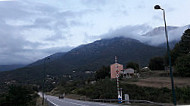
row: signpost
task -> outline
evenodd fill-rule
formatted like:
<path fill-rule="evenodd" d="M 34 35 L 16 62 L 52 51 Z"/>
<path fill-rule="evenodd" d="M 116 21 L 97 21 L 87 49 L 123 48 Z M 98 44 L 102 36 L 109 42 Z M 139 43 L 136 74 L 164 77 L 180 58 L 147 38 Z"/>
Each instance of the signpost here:
<path fill-rule="evenodd" d="M 125 100 L 126 102 L 125 103 L 129 104 L 129 95 L 127 94 L 125 94 Z"/>

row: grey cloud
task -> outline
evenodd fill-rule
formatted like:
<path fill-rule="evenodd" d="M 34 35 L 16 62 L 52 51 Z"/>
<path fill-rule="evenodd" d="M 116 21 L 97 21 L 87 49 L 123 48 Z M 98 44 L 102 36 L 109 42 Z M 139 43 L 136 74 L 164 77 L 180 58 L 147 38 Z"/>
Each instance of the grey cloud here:
<path fill-rule="evenodd" d="M 78 21 L 76 21 L 72 20 L 71 22 L 70 20 L 70 26 L 83 26 L 84 24 Z"/>
<path fill-rule="evenodd" d="M 143 4 L 139 5 L 138 4 L 137 8 L 142 9 L 146 8 L 145 7 L 145 5 L 141 5 Z"/>
<path fill-rule="evenodd" d="M 45 4 L 39 1 L 24 0 L 20 0 L 20 2 L 18 3 L 22 4 L 23 8 L 26 8 L 24 10 L 30 13 L 39 14 L 37 15 L 42 14 L 44 15 L 42 16 L 46 16 L 54 14 L 56 11 L 57 13 L 58 8 L 55 7 L 47 4 Z"/>
<path fill-rule="evenodd" d="M 85 40 L 84 38 L 83 42 L 86 43 L 90 43 L 96 40 L 99 40 L 100 38 L 100 36 L 93 35 L 89 35 L 86 33 L 84 33 Z"/>
<path fill-rule="evenodd" d="M 106 0 L 81 0 L 82 3 L 87 6 L 102 6 L 106 4 L 106 3 L 110 1 Z"/>
<path fill-rule="evenodd" d="M 152 17 L 154 20 L 163 21 L 163 18 L 159 15 L 155 15 Z"/>
<path fill-rule="evenodd" d="M 40 58 L 45 57 L 54 53 L 62 51 L 67 51 L 71 49 L 73 47 L 58 47 L 43 49 L 38 49 L 39 46 L 43 46 L 46 45 L 46 44 L 38 42 L 31 42 L 26 40 L 21 36 L 20 32 L 20 28 L 15 26 L 7 25 L 4 20 L 0 20 L 0 27 L 1 27 L 0 31 L 0 35 L 1 39 L 0 40 L 0 61 L 1 59 L 0 64 L 6 65 L 7 64 L 27 64 L 35 61 L 39 59 Z"/>
<path fill-rule="evenodd" d="M 101 10 L 99 9 L 86 9 L 82 10 L 72 11 L 70 10 L 61 12 L 57 12 L 55 15 L 55 17 L 63 17 L 60 19 L 65 18 L 72 18 L 81 17 L 87 14 L 96 13 L 94 12 L 98 12 Z"/>
<path fill-rule="evenodd" d="M 146 41 L 145 39 L 144 41 L 151 45 L 155 45 L 156 46 L 166 42 L 165 33 L 164 31 L 159 32 L 161 33 L 156 34 L 152 37 L 147 37 Z M 168 30 L 168 37 L 169 41 L 178 41 L 181 37 L 183 33 L 188 27 L 186 26 L 182 27 L 179 27 L 174 30 Z"/>
<path fill-rule="evenodd" d="M 116 9 L 118 10 L 114 10 L 112 14 L 113 17 L 117 16 L 115 17 L 120 16 L 126 15 L 124 16 L 129 15 L 127 10 L 123 9 Z"/>
<path fill-rule="evenodd" d="M 55 47 L 44 49 L 39 50 L 49 54 L 53 54 L 59 52 L 65 52 L 69 51 L 73 48 L 75 47 L 67 46 L 65 47 Z"/>
<path fill-rule="evenodd" d="M 108 38 L 121 37 L 125 37 L 135 39 L 147 44 L 155 46 L 162 44 L 166 41 L 164 30 L 162 31 L 157 32 L 159 33 L 154 33 L 154 32 L 150 34 L 147 33 L 150 31 L 152 31 L 152 28 L 146 25 L 137 25 L 135 26 L 127 26 L 120 28 L 119 28 L 115 30 L 111 30 L 107 33 L 103 35 L 99 36 L 99 37 L 103 39 Z M 189 26 L 185 26 L 183 27 L 179 27 L 173 30 L 170 30 L 168 31 L 169 41 L 179 40 L 183 33 L 188 27 Z"/>
<path fill-rule="evenodd" d="M 23 33 L 21 32 L 26 31 L 32 29 L 47 29 L 52 31 L 56 33 L 55 34 L 48 38 L 44 39 L 44 41 L 51 42 L 56 42 L 57 40 L 64 39 L 68 36 L 68 32 L 67 34 L 69 28 L 75 26 L 81 26 L 85 24 L 81 23 L 79 19 L 83 17 L 86 14 L 90 14 L 99 11 L 98 9 L 89 9 L 73 11 L 61 11 L 58 9 L 49 5 L 44 4 L 36 1 L 26 0 L 17 0 L 19 1 L 9 2 L 1 2 L 0 5 L 0 38 L 1 36 L 0 43 L 0 64 L 21 64 L 30 63 L 36 61 L 36 60 L 47 56 L 57 52 L 62 52 L 70 50 L 70 49 L 74 47 L 56 47 L 44 49 L 40 49 L 38 48 L 48 44 L 45 44 L 41 42 L 32 42 L 28 41 L 23 37 Z M 22 23 L 18 25 L 13 25 L 18 21 L 27 22 L 22 25 Z M 13 23 L 9 24 L 7 23 L 8 21 Z M 27 23 L 28 21 L 29 23 L 28 25 Z M 26 35 L 24 36 L 28 36 L 30 35 Z"/>
<path fill-rule="evenodd" d="M 0 26 L 1 27 L 0 32 L 0 38 L 1 36 L 0 43 L 0 49 L 1 47 L 0 52 L 0 64 L 12 64 L 16 63 L 14 64 L 20 63 L 22 64 L 26 62 L 27 63 L 30 61 L 25 58 L 28 56 L 21 55 L 23 56 L 19 55 L 19 54 L 23 52 L 27 52 L 29 53 L 31 52 L 26 49 L 25 50 L 25 46 L 31 46 L 35 47 L 39 45 L 40 44 L 34 44 L 30 42 L 29 42 L 22 38 L 17 30 L 18 29 L 11 26 L 4 24 L 1 23 Z"/>
<path fill-rule="evenodd" d="M 0 5 L 0 15 L 1 19 L 11 19 L 9 18 L 14 19 L 22 19 L 26 17 L 24 16 L 31 16 L 31 14 L 26 11 L 25 10 L 23 6 L 20 2 L 14 1 L 10 2 L 1 2 Z"/>
<path fill-rule="evenodd" d="M 140 1 L 140 4 L 136 7 L 140 9 L 144 9 L 145 7 L 145 2 L 144 1 Z"/>
<path fill-rule="evenodd" d="M 8 55 L 4 54 L 6 55 L 0 55 L 1 62 L 0 63 L 2 65 L 15 64 L 30 64 L 28 63 L 32 62 L 27 59 L 22 57 L 24 56 L 20 56 L 12 54 L 6 54 Z"/>
<path fill-rule="evenodd" d="M 55 34 L 51 36 L 44 39 L 44 40 L 49 41 L 54 41 L 54 42 L 58 40 L 65 39 L 66 37 L 65 36 L 67 35 L 64 35 L 68 33 L 65 33 L 59 30 L 56 30 Z"/>
<path fill-rule="evenodd" d="M 139 38 L 141 34 L 143 34 L 147 32 L 151 29 L 152 29 L 150 26 L 146 25 L 138 25 L 134 26 L 127 26 L 119 28 L 115 30 L 111 30 L 107 33 L 103 35 L 101 35 L 101 38 L 110 38 L 119 37 L 121 36 L 130 38 L 139 39 L 139 40 L 142 38 Z"/>
<path fill-rule="evenodd" d="M 51 24 L 49 24 L 53 21 L 51 19 L 47 18 L 37 18 L 33 24 L 29 25 L 25 25 L 21 26 L 22 29 L 26 29 L 35 28 L 41 28 L 50 29 L 51 31 Z"/>

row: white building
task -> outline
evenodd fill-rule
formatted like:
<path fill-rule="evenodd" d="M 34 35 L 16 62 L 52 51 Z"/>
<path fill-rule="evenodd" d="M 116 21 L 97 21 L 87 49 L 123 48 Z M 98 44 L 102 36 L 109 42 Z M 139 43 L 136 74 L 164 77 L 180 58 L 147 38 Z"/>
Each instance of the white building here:
<path fill-rule="evenodd" d="M 123 70 L 122 69 L 121 74 L 123 74 L 123 78 L 130 78 L 134 75 L 135 71 L 133 68 L 128 68 Z"/>

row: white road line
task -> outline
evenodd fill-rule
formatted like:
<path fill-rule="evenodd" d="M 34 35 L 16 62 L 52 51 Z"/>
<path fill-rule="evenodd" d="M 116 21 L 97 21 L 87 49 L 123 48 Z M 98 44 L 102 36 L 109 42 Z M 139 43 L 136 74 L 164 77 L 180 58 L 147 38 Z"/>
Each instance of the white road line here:
<path fill-rule="evenodd" d="M 63 100 L 65 101 L 54 98 L 51 98 L 58 101 L 59 101 L 63 103 L 68 103 L 80 106 L 88 106 L 90 105 L 86 105 L 77 103 L 67 101 Z M 51 101 L 51 103 L 55 105 L 56 106 L 60 106 L 56 104 Z"/>
<path fill-rule="evenodd" d="M 51 101 L 47 98 L 47 102 L 48 101 L 54 105 L 56 106 L 60 106 Z"/>
<path fill-rule="evenodd" d="M 61 99 L 56 99 L 55 97 L 51 96 L 49 96 L 49 98 L 59 101 L 63 103 L 67 103 L 79 106 L 89 106 L 91 105 L 86 105 L 88 104 L 92 103 L 88 101 L 82 101 L 69 99 L 65 99 L 59 100 Z M 93 103 L 98 105 L 107 106 L 108 105 L 113 106 L 117 106 L 117 105 L 102 103 L 92 102 Z M 60 106 L 58 105 L 57 104 L 53 102 L 48 99 L 48 101 L 49 101 L 56 106 Z M 85 104 L 86 102 L 87 104 Z"/>
<path fill-rule="evenodd" d="M 109 106 L 117 106 L 119 105 L 105 103 L 98 102 L 94 102 L 86 101 L 74 100 L 75 102 L 83 103 L 87 103 L 88 104 L 92 103 L 105 106 L 111 105 Z M 71 100 L 71 99 L 66 98 L 69 100 Z M 72 101 L 73 101 L 73 100 L 72 100 Z"/>
<path fill-rule="evenodd" d="M 99 103 L 96 104 L 105 106 L 109 105 L 111 105 L 113 104 L 107 104 L 103 103 L 105 104 Z M 112 105 L 114 106 L 116 106 L 116 105 Z"/>
<path fill-rule="evenodd" d="M 83 103 L 88 103 L 88 104 L 92 103 L 105 106 L 109 105 L 112 106 L 118 106 L 116 105 L 104 103 L 93 102 L 87 101 L 74 100 L 76 104 L 76 102 Z M 71 100 L 71 99 L 67 99 L 70 100 Z M 73 101 L 73 100 L 72 100 L 72 101 Z"/>
<path fill-rule="evenodd" d="M 90 106 L 88 105 L 80 104 L 72 102 L 65 101 L 63 102 L 70 103 L 75 105 L 84 106 Z M 58 100 L 62 102 L 64 101 Z"/>

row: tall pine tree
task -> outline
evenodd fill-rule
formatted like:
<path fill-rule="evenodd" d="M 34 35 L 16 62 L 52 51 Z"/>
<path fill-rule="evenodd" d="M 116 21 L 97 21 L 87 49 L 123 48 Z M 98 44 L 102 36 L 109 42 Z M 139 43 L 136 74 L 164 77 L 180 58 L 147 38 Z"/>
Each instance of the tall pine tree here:
<path fill-rule="evenodd" d="M 182 37 L 181 38 L 180 42 L 176 44 L 174 48 L 171 52 L 172 61 L 174 62 L 175 68 L 181 77 L 182 76 L 190 76 L 190 29 L 187 29 L 184 33 Z"/>
<path fill-rule="evenodd" d="M 171 54 L 173 65 L 177 64 L 176 63 L 176 59 L 179 57 L 184 56 L 190 53 L 190 29 L 188 29 L 184 32 L 183 36 L 182 36 L 180 41 L 178 41 L 180 42 L 176 44 L 174 48 L 171 52 Z"/>

